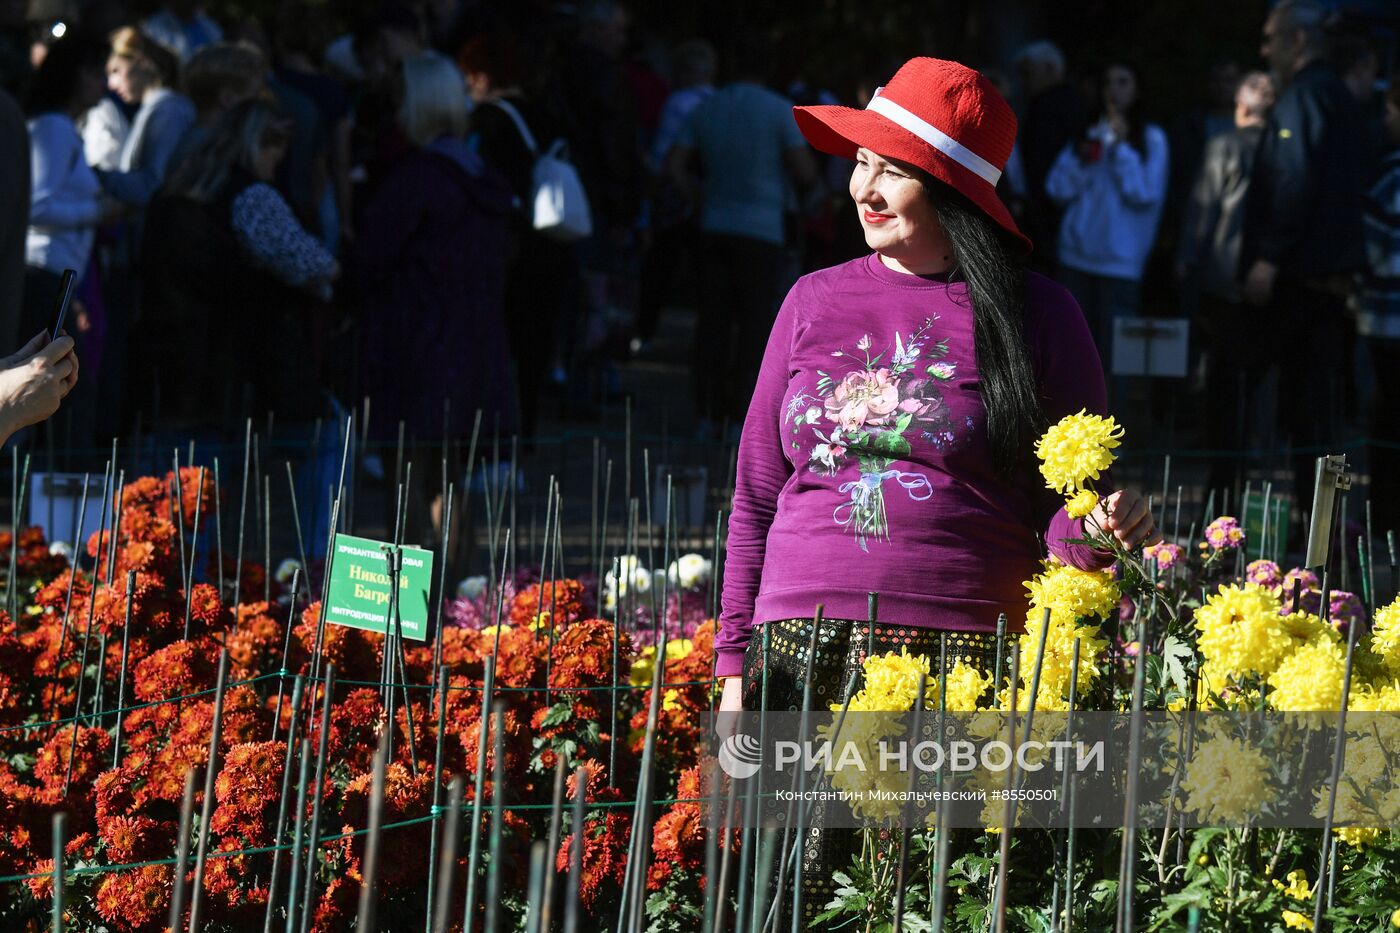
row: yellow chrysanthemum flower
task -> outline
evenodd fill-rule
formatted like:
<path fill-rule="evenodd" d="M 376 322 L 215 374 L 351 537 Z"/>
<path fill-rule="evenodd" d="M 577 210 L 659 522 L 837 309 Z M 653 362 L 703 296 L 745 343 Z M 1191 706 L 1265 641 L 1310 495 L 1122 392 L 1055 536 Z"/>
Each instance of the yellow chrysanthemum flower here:
<path fill-rule="evenodd" d="M 1280 616 L 1280 628 L 1284 635 L 1290 639 L 1293 648 L 1297 649 L 1310 642 L 1321 640 L 1336 644 L 1341 642 L 1341 636 L 1337 629 L 1313 613 L 1295 612 Z"/>
<path fill-rule="evenodd" d="M 1294 645 L 1285 633 L 1279 612 L 1281 603 L 1268 590 L 1254 583 L 1247 583 L 1242 586 L 1223 585 L 1195 613 L 1195 624 L 1200 633 L 1197 644 L 1199 652 L 1217 673 L 1233 677 L 1252 672 L 1270 674 Z"/>
<path fill-rule="evenodd" d="M 1312 919 L 1296 911 L 1290 910 L 1284 910 L 1282 913 L 1282 918 L 1287 928 L 1291 929 L 1314 930 L 1314 925 Z"/>
<path fill-rule="evenodd" d="M 992 676 L 976 669 L 960 660 L 956 662 L 946 675 L 947 685 L 945 698 L 946 710 L 958 712 L 973 712 L 977 710 L 980 699 L 992 682 Z M 926 697 L 929 707 L 937 709 L 941 688 L 936 680 L 928 689 Z"/>
<path fill-rule="evenodd" d="M 1041 460 L 1040 471 L 1050 488 L 1061 494 L 1081 490 L 1088 479 L 1099 479 L 1101 472 L 1110 466 L 1116 457 L 1110 451 L 1119 445 L 1124 430 L 1112 419 L 1088 414 L 1082 409 L 1079 413 L 1067 416 L 1049 428 L 1036 444 L 1036 455 Z"/>
<path fill-rule="evenodd" d="M 1311 887 L 1308 882 L 1306 872 L 1301 869 L 1290 871 L 1287 876 L 1288 884 L 1286 885 L 1275 878 L 1272 883 L 1274 887 L 1291 899 L 1299 901 L 1307 901 L 1312 898 Z"/>
<path fill-rule="evenodd" d="M 1345 662 L 1342 652 L 1336 643 L 1324 639 L 1320 639 L 1306 644 L 1286 657 L 1269 677 L 1268 682 L 1273 689 L 1268 696 L 1269 706 L 1282 711 L 1328 711 L 1340 709 Z"/>
<path fill-rule="evenodd" d="M 1071 622 L 1080 618 L 1105 618 L 1116 610 L 1121 594 L 1110 570 L 1086 571 L 1050 560 L 1044 562 L 1045 570 L 1026 584 L 1031 603 L 1042 611 L 1046 606 L 1057 612 L 1063 611 Z"/>
<path fill-rule="evenodd" d="M 1272 797 L 1266 781 L 1267 763 L 1262 751 L 1239 740 L 1218 736 L 1200 745 L 1188 766 L 1182 788 L 1188 795 L 1186 808 L 1197 813 L 1204 823 L 1235 823 L 1257 813 Z"/>
<path fill-rule="evenodd" d="M 1339 841 L 1354 848 L 1358 848 L 1375 843 L 1382 833 L 1382 829 L 1378 827 L 1364 827 L 1357 826 L 1339 828 L 1334 831 Z M 1394 925 L 1400 926 L 1400 922 Z"/>
<path fill-rule="evenodd" d="M 1394 674 L 1400 674 L 1400 596 L 1395 601 L 1376 611 L 1372 633 L 1371 650 L 1381 658 L 1386 668 Z"/>
<path fill-rule="evenodd" d="M 906 646 L 897 654 L 893 652 L 867 658 L 863 666 L 865 677 L 864 687 L 852 698 L 850 706 L 851 711 L 880 711 L 899 712 L 911 709 L 918 694 L 920 675 L 928 676 L 930 669 L 929 659 L 924 655 L 910 655 Z M 840 705 L 833 705 L 834 710 L 840 709 Z"/>
<path fill-rule="evenodd" d="M 1091 513 L 1098 506 L 1099 498 L 1097 493 L 1092 490 L 1084 489 L 1067 498 L 1065 509 L 1070 518 L 1081 518 Z"/>

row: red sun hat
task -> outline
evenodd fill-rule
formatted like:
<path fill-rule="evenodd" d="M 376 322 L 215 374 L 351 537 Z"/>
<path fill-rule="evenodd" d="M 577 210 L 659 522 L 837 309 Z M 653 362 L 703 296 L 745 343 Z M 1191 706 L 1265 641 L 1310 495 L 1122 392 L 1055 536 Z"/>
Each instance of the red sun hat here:
<path fill-rule="evenodd" d="M 857 148 L 864 147 L 880 155 L 913 164 L 961 193 L 1030 249 L 1031 245 L 995 191 L 1012 149 L 1018 124 L 1011 108 L 986 77 L 960 63 L 919 56 L 905 63 L 864 109 L 827 105 L 793 107 L 796 123 L 807 140 L 820 151 L 854 160 Z"/>

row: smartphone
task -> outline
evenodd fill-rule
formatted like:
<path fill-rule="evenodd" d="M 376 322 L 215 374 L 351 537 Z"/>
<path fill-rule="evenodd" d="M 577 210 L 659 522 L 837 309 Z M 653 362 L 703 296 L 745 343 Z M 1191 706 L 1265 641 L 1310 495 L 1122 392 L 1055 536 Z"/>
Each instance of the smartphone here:
<path fill-rule="evenodd" d="M 75 286 L 77 272 L 72 269 L 65 269 L 62 273 L 54 316 L 54 321 L 51 333 L 51 340 L 56 340 L 62 332 L 66 317 L 72 302 Z"/>

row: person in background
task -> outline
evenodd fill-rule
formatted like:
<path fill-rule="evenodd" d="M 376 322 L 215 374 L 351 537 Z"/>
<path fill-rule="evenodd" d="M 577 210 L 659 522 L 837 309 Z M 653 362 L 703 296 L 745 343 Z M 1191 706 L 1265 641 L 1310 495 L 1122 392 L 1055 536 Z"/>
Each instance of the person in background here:
<path fill-rule="evenodd" d="M 796 202 L 794 187 L 808 194 L 819 186 L 817 165 L 794 120 L 791 101 L 764 86 L 764 60 L 759 43 L 749 37 L 737 40 L 731 55 L 731 79 L 695 108 L 669 153 L 667 171 L 675 185 L 699 206 L 700 230 L 698 269 L 700 288 L 693 367 L 700 438 L 709 439 L 726 420 L 737 434 L 763 355 L 765 335 L 772 327 L 780 295 L 787 212 Z M 698 187 L 694 170 L 698 167 L 704 178 Z"/>
<path fill-rule="evenodd" d="M 116 31 L 111 40 L 112 51 L 107 64 L 108 87 L 127 104 L 139 106 L 119 157 L 117 170 L 97 174 L 104 190 L 122 203 L 137 207 L 147 204 L 164 182 L 169 162 L 186 130 L 196 121 L 195 105 L 171 88 L 176 78 L 176 65 L 171 53 L 138 30 L 129 27 Z"/>
<path fill-rule="evenodd" d="M 222 41 L 223 33 L 219 25 L 204 12 L 201 4 L 192 0 L 176 0 L 162 4 L 157 12 L 141 23 L 141 28 L 144 33 L 172 52 L 181 65 L 202 47 Z"/>
<path fill-rule="evenodd" d="M 282 8 L 273 35 L 275 55 L 275 76 L 281 84 L 306 96 L 317 109 L 322 137 L 317 146 L 324 155 L 321 171 L 324 177 L 317 180 L 321 193 L 317 207 L 322 238 L 333 251 L 341 240 L 353 238 L 350 168 L 350 145 L 353 123 L 351 94 L 343 82 L 325 73 L 322 56 L 329 34 L 326 8 L 300 4 L 288 4 Z"/>
<path fill-rule="evenodd" d="M 1166 208 L 1170 212 L 1188 197 L 1199 174 L 1206 146 L 1216 136 L 1227 133 L 1236 128 L 1237 94 L 1243 74 L 1239 65 L 1233 58 L 1220 58 L 1210 66 L 1204 95 L 1198 104 L 1172 122 L 1168 135 L 1171 158 Z M 1172 217 L 1163 219 L 1165 229 L 1175 230 Z"/>
<path fill-rule="evenodd" d="M 263 77 L 267 88 L 276 100 L 280 114 L 289 122 L 291 133 L 286 154 L 279 169 L 277 185 L 307 228 L 317 229 L 319 218 L 319 199 L 326 182 L 325 153 L 327 141 L 319 110 L 309 97 L 281 80 L 272 68 L 273 54 L 270 38 L 259 21 L 245 18 L 229 31 L 231 35 L 258 48 L 267 64 Z"/>
<path fill-rule="evenodd" d="M 423 525 L 428 502 L 422 491 L 431 486 L 443 452 L 421 446 L 443 437 L 445 406 L 452 425 L 450 441 L 466 433 L 476 410 L 482 411 L 482 430 L 509 436 L 515 429 L 504 307 L 511 215 L 516 201 L 510 186 L 466 142 L 467 102 L 462 74 L 454 63 L 437 53 L 424 53 L 403 62 L 399 123 L 414 148 L 389 170 L 371 196 L 357 231 L 352 269 L 359 284 L 363 393 L 371 399 L 379 442 L 394 443 L 401 419 L 410 437 L 419 439 L 409 459 L 417 461 L 406 539 L 432 539 L 441 514 L 434 507 L 432 527 Z M 543 265 L 536 270 L 542 278 L 555 272 Z"/>
<path fill-rule="evenodd" d="M 528 132 L 537 151 L 546 150 L 558 136 L 543 106 L 523 91 L 525 79 L 520 47 L 509 33 L 483 33 L 467 41 L 458 53 L 458 64 L 464 74 L 474 105 L 471 116 L 471 140 L 486 164 L 507 179 L 519 206 L 512 216 L 513 239 L 505 303 L 506 321 L 519 396 L 521 434 L 529 450 L 537 428 L 540 399 L 551 369 L 560 364 L 562 348 L 558 332 L 561 311 L 571 291 L 578 289 L 577 248 L 537 233 L 531 224 L 534 156 L 521 131 Z M 541 267 L 552 270 L 548 277 L 538 275 Z"/>
<path fill-rule="evenodd" d="M 195 121 L 187 128 L 169 161 L 172 174 L 188 156 L 206 140 L 222 115 L 241 102 L 251 99 L 264 91 L 268 64 L 261 52 L 252 44 L 244 42 L 216 42 L 202 47 L 192 55 L 181 71 L 181 90 L 195 108 Z"/>
<path fill-rule="evenodd" d="M 18 100 L 23 100 L 33 70 L 30 58 L 29 25 L 27 14 L 28 0 L 0 0 L 0 88 Z"/>
<path fill-rule="evenodd" d="M 1367 182 L 1375 178 L 1383 155 L 1390 147 L 1385 127 L 1385 102 L 1379 89 L 1380 55 L 1376 40 L 1371 31 L 1362 27 L 1352 26 L 1328 33 L 1328 57 L 1336 71 L 1360 105 L 1368 149 L 1363 158 Z"/>
<path fill-rule="evenodd" d="M 1062 210 L 1045 190 L 1046 177 L 1059 154 L 1091 117 L 1091 108 L 1076 85 L 1068 80 L 1064 54 L 1053 42 L 1038 41 L 1025 46 L 1016 57 L 1016 65 L 1023 89 L 1024 99 L 1018 143 L 1026 196 L 1023 219 L 1028 234 L 1036 246 L 1029 260 L 1031 267 L 1043 273 L 1056 271 L 1055 244 Z"/>
<path fill-rule="evenodd" d="M 1384 127 L 1390 150 L 1382 162 L 1380 178 L 1365 197 L 1363 237 L 1367 262 L 1359 295 L 1358 332 L 1367 343 L 1376 377 L 1376 391 L 1371 414 L 1370 491 L 1376 529 L 1400 528 L 1400 392 L 1400 76 L 1392 78 L 1384 98 Z"/>
<path fill-rule="evenodd" d="M 144 292 L 142 329 L 147 339 L 135 342 L 167 362 L 150 374 L 162 380 L 160 396 L 166 417 L 226 423 L 238 416 L 275 410 L 280 421 L 308 420 L 321 413 L 308 338 L 309 312 L 328 299 L 339 270 L 337 262 L 301 225 L 272 182 L 286 149 L 289 129 L 272 102 L 257 97 L 238 103 L 219 118 L 206 137 L 179 166 L 150 210 L 142 253 Z M 210 411 L 208 385 L 237 393 L 223 400 L 223 412 Z M 192 345 L 175 353 L 182 340 Z"/>
<path fill-rule="evenodd" d="M 594 386 L 603 386 L 603 396 L 621 394 L 620 376 L 603 349 L 615 321 L 622 324 L 627 310 L 633 310 L 640 248 L 639 232 L 646 189 L 641 113 L 625 57 L 630 21 L 626 8 L 615 0 L 590 0 L 577 6 L 575 37 L 562 48 L 547 86 L 552 118 L 569 142 L 570 154 L 586 193 L 592 217 L 593 235 L 579 244 L 584 300 L 562 327 L 566 351 L 573 352 L 550 376 L 561 392 L 564 412 L 581 417 L 596 417 Z"/>
<path fill-rule="evenodd" d="M 673 55 L 673 90 L 665 101 L 648 155 L 648 169 L 652 179 L 651 220 L 651 239 L 641 272 L 637 329 L 634 349 L 639 350 L 655 339 L 663 303 L 674 294 L 679 271 L 694 258 L 697 231 L 694 214 L 665 172 L 666 158 L 693 110 L 714 92 L 716 56 L 713 46 L 703 40 L 691 39 L 678 44 Z"/>
<path fill-rule="evenodd" d="M 11 346 L 17 337 L 23 301 L 28 217 L 30 197 L 30 160 L 28 132 L 23 113 L 18 104 L 6 91 L 0 89 L 0 345 Z"/>
<path fill-rule="evenodd" d="M 50 298 L 64 269 L 75 269 L 81 277 L 86 273 L 97 227 L 105 212 L 98 178 L 83 158 L 83 144 L 75 122 L 103 97 L 106 48 L 102 42 L 75 31 L 56 41 L 34 77 L 26 104 L 29 120 L 31 194 L 25 262 L 38 273 L 32 311 L 28 325 L 44 323 L 36 318 L 50 310 Z"/>
<path fill-rule="evenodd" d="M 1075 296 L 1087 317 L 1107 371 L 1112 372 L 1111 353 L 1114 320 L 1140 314 L 1142 274 L 1157 231 L 1167 184 L 1168 144 L 1162 128 L 1146 122 L 1141 114 L 1137 73 L 1126 64 L 1112 64 L 1103 71 L 1101 87 L 1101 115 L 1060 153 L 1046 179 L 1046 192 L 1065 209 L 1056 242 L 1061 281 Z"/>
<path fill-rule="evenodd" d="M 1363 163 L 1367 146 L 1360 106 L 1325 57 L 1327 8 L 1310 0 L 1280 0 L 1264 22 L 1261 54 L 1269 63 L 1281 91 L 1262 140 L 1247 203 L 1242 262 L 1245 301 L 1266 311 L 1260 331 L 1277 341 L 1276 354 L 1281 371 L 1279 411 L 1285 413 L 1284 434 L 1292 439 L 1295 502 L 1307 509 L 1313 494 L 1315 446 L 1337 440 L 1344 426 L 1355 334 L 1347 306 L 1353 275 L 1363 267 L 1361 204 L 1367 172 Z"/>
<path fill-rule="evenodd" d="M 290 126 L 282 119 L 274 103 L 254 97 L 238 103 L 222 117 L 203 144 L 196 148 L 170 181 L 170 192 L 213 205 L 221 218 L 224 213 L 238 245 L 249 262 L 288 287 L 302 290 L 324 301 L 330 299 L 331 285 L 340 274 L 337 261 L 300 225 L 285 199 L 272 184 L 288 145 Z"/>
<path fill-rule="evenodd" d="M 1266 72 L 1252 72 L 1245 76 L 1235 94 L 1235 130 L 1217 135 L 1207 143 L 1201 167 L 1185 205 L 1176 256 L 1176 277 L 1183 287 L 1199 294 L 1198 322 L 1208 336 L 1203 445 L 1213 451 L 1240 447 L 1246 434 L 1246 400 L 1274 361 L 1267 345 L 1256 339 L 1256 314 L 1244 305 L 1239 273 L 1245 206 L 1255 158 L 1275 96 L 1273 81 Z M 1207 488 L 1219 488 L 1233 482 L 1240 459 L 1214 458 Z"/>

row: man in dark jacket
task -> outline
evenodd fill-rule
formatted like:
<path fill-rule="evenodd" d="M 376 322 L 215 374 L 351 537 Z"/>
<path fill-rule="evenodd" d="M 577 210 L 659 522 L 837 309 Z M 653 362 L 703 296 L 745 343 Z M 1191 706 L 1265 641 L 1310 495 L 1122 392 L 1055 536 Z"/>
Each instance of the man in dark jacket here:
<path fill-rule="evenodd" d="M 1361 208 L 1364 180 L 1365 133 L 1358 103 L 1324 57 L 1326 9 L 1312 0 L 1282 0 L 1270 13 L 1264 25 L 1261 53 L 1268 61 L 1282 90 L 1260 145 L 1247 210 L 1242 262 L 1245 301 L 1271 311 L 1260 330 L 1276 338 L 1282 374 L 1279 408 L 1295 450 L 1338 440 L 1346 415 L 1345 397 L 1355 331 L 1345 307 L 1352 274 L 1362 266 Z M 1311 498 L 1314 450 L 1294 456 L 1295 489 L 1305 509 Z"/>

